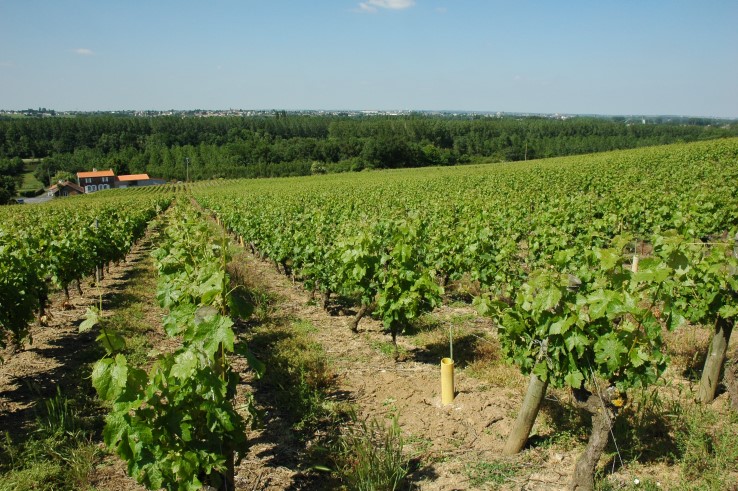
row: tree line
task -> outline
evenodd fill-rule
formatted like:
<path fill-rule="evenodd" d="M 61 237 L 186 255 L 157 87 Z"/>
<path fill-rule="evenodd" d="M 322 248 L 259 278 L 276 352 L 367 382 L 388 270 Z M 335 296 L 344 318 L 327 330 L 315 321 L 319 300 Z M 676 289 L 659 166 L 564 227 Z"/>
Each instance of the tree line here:
<path fill-rule="evenodd" d="M 24 163 L 20 157 L 13 158 L 0 158 L 0 205 L 7 204 L 16 193 L 22 182 L 22 177 L 24 170 Z"/>
<path fill-rule="evenodd" d="M 0 118 L 0 159 L 25 158 L 45 158 L 35 171 L 39 180 L 47 184 L 50 177 L 61 171 L 75 172 L 92 168 L 111 168 L 120 173 L 146 173 L 166 179 L 205 179 L 217 177 L 255 177 L 301 175 L 319 172 L 340 172 L 367 169 L 459 164 L 478 161 L 514 161 L 716 138 L 738 135 L 738 122 L 718 123 L 699 119 L 653 124 L 632 123 L 622 118 L 577 117 L 573 118 L 452 116 L 413 114 L 402 116 L 327 116 L 275 112 L 273 116 L 244 117 L 140 116 L 103 114 L 33 118 Z"/>

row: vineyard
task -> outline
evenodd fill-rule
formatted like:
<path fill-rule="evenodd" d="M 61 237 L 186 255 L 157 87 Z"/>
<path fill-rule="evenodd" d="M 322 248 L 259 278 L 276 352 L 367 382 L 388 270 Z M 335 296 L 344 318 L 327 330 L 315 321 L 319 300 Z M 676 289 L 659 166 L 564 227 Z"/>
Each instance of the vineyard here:
<path fill-rule="evenodd" d="M 37 461 L 69 464 L 84 446 L 69 446 L 70 433 L 95 443 L 78 487 L 97 489 L 410 489 L 731 489 L 738 486 L 738 356 L 730 340 L 738 309 L 738 138 L 515 163 L 252 180 L 214 180 L 184 185 L 104 192 L 36 206 L 0 208 L 0 328 L 2 348 L 0 423 L 5 434 L 0 467 L 12 489 L 38 489 L 19 485 L 36 442 L 51 435 L 17 430 L 52 421 L 53 437 L 74 451 L 37 456 Z M 75 345 L 81 359 L 73 376 L 44 376 L 43 342 L 53 346 L 55 332 Z M 456 371 L 455 400 L 441 403 L 440 358 L 452 358 Z M 30 365 L 38 366 L 24 389 L 21 374 Z M 45 489 L 65 487 L 51 478 Z"/>

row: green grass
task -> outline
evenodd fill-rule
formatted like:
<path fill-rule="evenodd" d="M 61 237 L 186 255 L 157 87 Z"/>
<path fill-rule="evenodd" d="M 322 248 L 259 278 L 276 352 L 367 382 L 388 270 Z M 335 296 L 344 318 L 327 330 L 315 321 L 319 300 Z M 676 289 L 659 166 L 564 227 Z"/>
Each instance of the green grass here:
<path fill-rule="evenodd" d="M 18 190 L 19 193 L 26 191 L 33 191 L 44 188 L 44 184 L 37 179 L 34 175 L 34 172 L 36 167 L 36 163 L 32 163 L 26 162 L 24 167 L 25 169 L 22 182 Z"/>
<path fill-rule="evenodd" d="M 479 461 L 466 465 L 465 471 L 471 485 L 475 487 L 490 487 L 494 489 L 498 488 L 520 473 L 525 468 L 520 463 L 512 461 L 493 460 L 491 461 Z"/>
<path fill-rule="evenodd" d="M 88 487 L 94 464 L 101 452 L 92 439 L 93 431 L 82 416 L 75 401 L 66 397 L 59 389 L 56 396 L 41 400 L 38 405 L 35 429 L 26 441 L 13 441 L 7 431 L 0 442 L 0 470 L 2 474 L 0 481 L 0 491 L 78 489 L 84 489 Z"/>
<path fill-rule="evenodd" d="M 703 490 L 734 489 L 738 484 L 738 476 L 735 471 L 738 467 L 738 416 L 735 412 L 728 415 L 721 415 L 711 408 L 692 404 L 683 406 L 684 411 L 679 420 L 675 435 L 676 444 L 681 454 L 681 474 L 682 480 L 681 489 Z"/>
<path fill-rule="evenodd" d="M 316 329 L 309 321 L 284 319 L 286 320 L 267 322 L 257 327 L 247 339 L 248 346 L 267 366 L 262 382 L 275 389 L 277 403 L 285 413 L 285 417 L 299 434 L 309 434 L 316 428 L 333 417 L 331 402 L 327 399 L 328 391 L 334 384 L 334 376 L 325 353 L 321 345 L 310 339 L 309 334 Z"/>
<path fill-rule="evenodd" d="M 388 491 L 400 489 L 409 470 L 409 461 L 403 451 L 404 443 L 397 417 L 392 418 L 387 426 L 374 419 L 368 420 L 360 420 L 353 414 L 351 420 L 346 430 L 339 438 L 336 450 L 336 465 L 344 482 L 350 490 L 365 491 Z"/>
<path fill-rule="evenodd" d="M 124 353 L 129 363 L 138 367 L 144 367 L 148 362 L 152 347 L 148 334 L 157 328 L 147 316 L 147 312 L 158 307 L 152 293 L 156 291 L 156 274 L 148 258 L 146 263 L 139 265 L 131 271 L 131 277 L 125 291 L 116 293 L 110 296 L 108 305 L 105 309 L 112 310 L 112 314 L 102 320 L 101 327 L 108 330 L 118 333 L 125 338 L 126 346 Z"/>
<path fill-rule="evenodd" d="M 395 346 L 391 340 L 383 341 L 385 340 L 373 340 L 370 342 L 370 346 L 384 355 L 390 357 L 395 357 Z M 397 352 L 400 357 L 407 355 L 407 349 L 397 344 Z"/>

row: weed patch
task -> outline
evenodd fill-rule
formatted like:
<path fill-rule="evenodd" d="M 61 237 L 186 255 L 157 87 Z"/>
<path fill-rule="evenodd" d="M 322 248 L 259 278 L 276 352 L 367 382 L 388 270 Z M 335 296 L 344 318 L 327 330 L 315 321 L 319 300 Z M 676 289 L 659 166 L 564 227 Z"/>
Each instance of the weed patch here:
<path fill-rule="evenodd" d="M 336 466 L 345 484 L 352 490 L 363 491 L 386 490 L 396 490 L 401 486 L 409 470 L 409 462 L 403 452 L 404 443 L 397 418 L 393 417 L 387 427 L 379 423 L 376 419 L 366 420 L 359 420 L 353 413 L 350 423 L 338 440 L 336 452 Z"/>
<path fill-rule="evenodd" d="M 506 483 L 520 472 L 521 468 L 520 464 L 514 462 L 504 461 L 478 461 L 478 462 L 467 464 L 465 469 L 470 485 L 475 487 L 490 486 L 495 489 Z"/>
<path fill-rule="evenodd" d="M 55 396 L 40 401 L 35 430 L 29 439 L 23 442 L 14 442 L 7 431 L 0 441 L 0 469 L 3 473 L 0 483 L 0 491 L 78 489 L 88 488 L 94 464 L 100 454 L 98 447 L 92 441 L 92 432 L 84 428 L 84 423 L 73 400 L 66 398 L 59 390 Z"/>

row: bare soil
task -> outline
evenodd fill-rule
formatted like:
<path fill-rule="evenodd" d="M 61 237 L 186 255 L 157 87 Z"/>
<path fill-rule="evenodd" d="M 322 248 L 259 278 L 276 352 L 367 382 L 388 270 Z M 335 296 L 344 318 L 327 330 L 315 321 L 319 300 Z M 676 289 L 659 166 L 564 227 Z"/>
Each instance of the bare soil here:
<path fill-rule="evenodd" d="M 337 376 L 336 396 L 355 403 L 361 418 L 375 418 L 389 422 L 394 415 L 398 417 L 405 443 L 405 451 L 413 457 L 414 468 L 410 476 L 411 488 L 419 490 L 464 490 L 485 488 L 470 482 L 476 469 L 488 461 L 499 461 L 506 437 L 513 423 L 525 389 L 525 382 L 516 371 L 500 370 L 513 379 L 500 388 L 482 379 L 470 376 L 467 372 L 475 367 L 475 353 L 487 353 L 483 344 L 494 338 L 494 326 L 468 306 L 444 306 L 433 313 L 436 322 L 443 324 L 455 318 L 463 321 L 454 329 L 465 334 L 456 340 L 455 401 L 442 406 L 440 394 L 440 359 L 448 354 L 448 339 L 443 328 L 439 340 L 420 346 L 401 336 L 397 338 L 403 355 L 398 363 L 393 358 L 390 336 L 382 332 L 381 322 L 365 317 L 359 325 L 359 334 L 352 333 L 349 326 L 353 312 L 332 316 L 318 306 L 319 302 L 298 283 L 277 272 L 272 264 L 250 255 L 245 265 L 251 283 L 272 293 L 278 300 L 274 308 L 280 315 L 309 322 L 317 328 L 312 335 L 323 347 Z M 236 478 L 245 489 L 304 489 L 300 483 L 304 477 L 300 470 L 270 463 L 270 452 L 285 446 L 267 439 L 281 433 L 267 425 Z M 510 467 L 519 469 L 517 481 L 504 486 L 514 489 L 564 489 L 571 474 L 578 450 L 553 454 L 533 449 L 538 457 L 510 458 Z M 299 459 L 282 458 L 285 463 L 297 463 Z"/>
<path fill-rule="evenodd" d="M 334 316 L 319 307 L 321 300 L 275 269 L 275 265 L 246 253 L 245 270 L 251 283 L 270 292 L 277 301 L 273 307 L 280 317 L 311 322 L 316 328 L 311 335 L 328 354 L 336 379 L 335 398 L 355 403 L 360 417 L 389 421 L 398 416 L 407 452 L 414 464 L 409 477 L 409 489 L 433 491 L 491 489 L 540 490 L 567 489 L 576 461 L 585 446 L 590 431 L 589 416 L 572 408 L 567 392 L 550 389 L 524 452 L 512 457 L 502 457 L 502 449 L 524 397 L 527 381 L 516 369 L 501 362 L 494 323 L 478 316 L 470 305 L 445 305 L 428 316 L 432 325 L 398 337 L 402 355 L 399 362 L 394 361 L 390 337 L 382 331 L 381 322 L 367 317 L 360 322 L 358 335 L 349 330 L 354 311 L 343 307 L 333 308 Z M 332 483 L 321 486 L 314 473 L 304 472 L 304 462 L 299 453 L 305 450 L 291 440 L 289 428 L 275 416 L 265 422 L 265 427 L 252 435 L 256 443 L 238 471 L 237 483 L 245 489 L 332 489 Z M 661 423 L 644 421 L 638 431 L 643 437 L 644 455 L 634 467 L 613 466 L 618 459 L 612 448 L 600 463 L 601 470 L 613 472 L 611 482 L 627 487 L 639 478 L 663 483 L 665 489 L 679 480 L 678 470 L 668 464 L 673 436 Z M 675 360 L 665 375 L 667 383 L 659 389 L 660 397 L 681 399 L 697 386 L 696 372 L 701 368 L 710 329 L 690 327 L 667 335 L 667 344 Z M 440 404 L 440 359 L 448 354 L 448 325 L 454 328 L 455 387 L 456 397 L 451 405 Z M 728 394 L 721 394 L 710 407 L 723 407 Z"/>
<path fill-rule="evenodd" d="M 127 476 L 125 464 L 119 459 L 104 452 L 101 435 L 103 412 L 95 403 L 96 395 L 90 381 L 91 366 L 104 354 L 95 341 L 96 329 L 80 335 L 78 329 L 88 307 L 97 306 L 102 296 L 104 318 L 113 315 L 116 308 L 130 299 L 128 288 L 132 280 L 147 275 L 155 275 L 149 254 L 152 248 L 151 237 L 147 235 L 132 250 L 124 262 L 110 267 L 100 282 L 91 277 L 81 283 L 82 295 L 78 294 L 76 288 L 70 288 L 70 300 L 66 302 L 61 292 L 51 296 L 45 325 L 36 324 L 31 327 L 32 342 L 16 353 L 8 348 L 1 355 L 6 361 L 0 368 L 0 429 L 8 432 L 14 442 L 22 442 L 29 437 L 38 414 L 37 404 L 60 393 L 74 401 L 77 408 L 96 436 L 101 451 L 90 482 L 97 490 L 144 490 L 134 480 Z M 169 341 L 161 330 L 161 312 L 152 298 L 151 307 L 144 312 L 142 321 L 152 326 L 147 335 L 149 344 L 163 351 L 169 348 Z"/>

